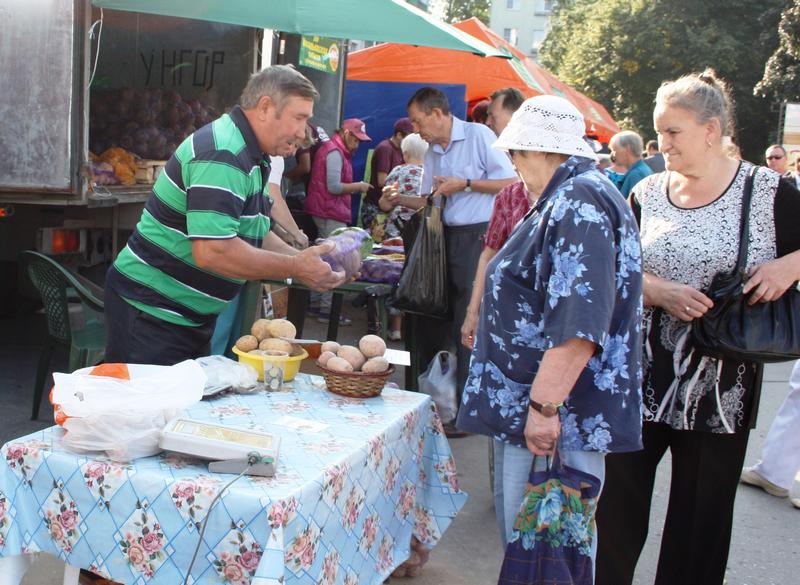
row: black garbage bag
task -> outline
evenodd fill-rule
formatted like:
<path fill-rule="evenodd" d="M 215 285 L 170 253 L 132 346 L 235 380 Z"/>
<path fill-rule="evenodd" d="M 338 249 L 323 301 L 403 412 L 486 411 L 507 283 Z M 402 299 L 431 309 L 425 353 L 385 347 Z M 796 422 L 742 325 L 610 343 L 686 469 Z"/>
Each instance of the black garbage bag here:
<path fill-rule="evenodd" d="M 412 217 L 402 231 L 406 253 L 406 262 L 395 290 L 390 305 L 402 311 L 444 318 L 448 312 L 448 289 L 444 226 L 442 220 L 442 208 L 433 204 L 430 197 L 428 204 Z"/>

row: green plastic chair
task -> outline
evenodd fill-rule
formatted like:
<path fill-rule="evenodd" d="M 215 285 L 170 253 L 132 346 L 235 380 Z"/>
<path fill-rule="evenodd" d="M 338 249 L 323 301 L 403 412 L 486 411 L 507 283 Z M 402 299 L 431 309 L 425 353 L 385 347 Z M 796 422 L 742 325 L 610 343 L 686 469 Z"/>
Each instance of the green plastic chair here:
<path fill-rule="evenodd" d="M 102 289 L 84 278 L 70 271 L 47 256 L 33 251 L 23 251 L 19 257 L 25 267 L 31 281 L 39 293 L 44 305 L 47 325 L 47 335 L 39 360 L 34 390 L 34 396 L 31 420 L 37 417 L 53 351 L 58 346 L 67 347 L 69 351 L 69 372 L 101 362 L 104 355 L 106 336 L 103 313 Z M 69 303 L 72 299 L 81 302 L 85 319 L 84 326 L 74 329 L 70 322 Z"/>

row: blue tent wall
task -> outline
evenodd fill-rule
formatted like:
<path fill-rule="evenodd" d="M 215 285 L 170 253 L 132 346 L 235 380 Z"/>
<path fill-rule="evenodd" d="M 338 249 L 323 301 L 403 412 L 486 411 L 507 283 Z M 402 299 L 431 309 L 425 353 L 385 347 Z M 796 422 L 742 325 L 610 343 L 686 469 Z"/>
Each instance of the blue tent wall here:
<path fill-rule="evenodd" d="M 344 118 L 360 118 L 365 122 L 367 133 L 374 140 L 361 145 L 353 159 L 354 180 L 360 180 L 363 176 L 367 151 L 376 147 L 378 143 L 392 134 L 394 121 L 407 115 L 406 104 L 417 89 L 428 86 L 440 89 L 448 97 L 453 115 L 465 120 L 467 105 L 465 101 L 466 87 L 462 84 L 439 84 L 392 82 L 385 82 L 348 80 L 345 85 Z"/>

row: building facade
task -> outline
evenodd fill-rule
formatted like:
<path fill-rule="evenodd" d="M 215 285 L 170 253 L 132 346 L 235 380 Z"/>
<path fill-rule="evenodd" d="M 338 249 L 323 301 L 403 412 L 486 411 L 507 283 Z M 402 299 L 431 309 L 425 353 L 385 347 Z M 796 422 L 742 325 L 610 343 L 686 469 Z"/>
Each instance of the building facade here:
<path fill-rule="evenodd" d="M 518 49 L 534 59 L 538 59 L 539 48 L 547 33 L 550 17 L 556 2 L 555 0 L 492 0 L 490 16 L 490 28 Z"/>

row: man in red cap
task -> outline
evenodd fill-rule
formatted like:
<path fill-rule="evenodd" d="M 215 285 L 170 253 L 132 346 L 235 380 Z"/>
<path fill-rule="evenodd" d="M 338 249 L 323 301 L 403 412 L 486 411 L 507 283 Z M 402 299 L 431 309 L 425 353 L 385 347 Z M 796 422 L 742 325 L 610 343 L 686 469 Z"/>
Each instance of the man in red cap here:
<path fill-rule="evenodd" d="M 339 130 L 331 136 L 330 141 L 321 144 L 312 161 L 311 173 L 305 205 L 306 212 L 312 216 L 321 238 L 325 238 L 336 229 L 348 225 L 351 220 L 351 194 L 367 191 L 371 185 L 362 181 L 353 182 L 352 156 L 362 142 L 371 140 L 367 134 L 364 122 L 356 118 L 344 120 Z M 328 322 L 332 297 L 330 293 L 324 294 L 312 293 L 309 312 L 317 315 L 320 322 Z M 349 325 L 350 321 L 345 317 L 341 317 L 339 325 Z"/>
<path fill-rule="evenodd" d="M 400 146 L 403 139 L 413 132 L 413 126 L 406 116 L 395 121 L 393 129 L 393 135 L 383 140 L 375 147 L 371 161 L 370 188 L 361 208 L 362 225 L 369 230 L 379 210 L 378 204 L 387 176 L 394 167 L 404 164 L 403 158 Z"/>

